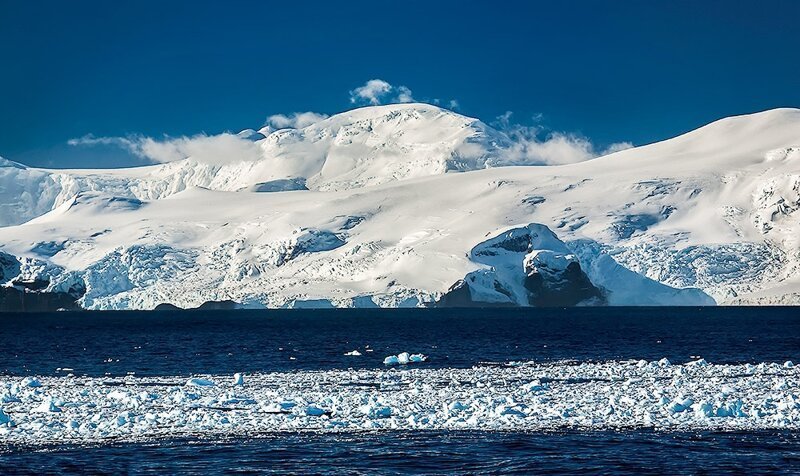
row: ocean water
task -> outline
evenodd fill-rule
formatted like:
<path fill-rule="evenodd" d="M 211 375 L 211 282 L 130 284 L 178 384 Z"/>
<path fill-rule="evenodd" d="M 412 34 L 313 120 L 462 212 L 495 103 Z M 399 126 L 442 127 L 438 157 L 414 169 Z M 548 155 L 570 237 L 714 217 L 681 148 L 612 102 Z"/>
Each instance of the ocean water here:
<path fill-rule="evenodd" d="M 405 351 L 428 354 L 427 367 L 460 368 L 514 361 L 661 359 L 684 362 L 702 357 L 713 363 L 800 361 L 800 312 L 793 308 L 581 308 L 577 309 L 488 309 L 230 311 L 14 314 L 0 314 L 0 375 L 17 377 L 26 375 L 157 376 L 383 367 L 383 357 Z M 584 472 L 596 474 L 716 474 L 725 472 L 792 473 L 800 472 L 800 435 L 790 431 L 721 432 L 594 431 L 573 430 L 554 432 L 389 432 L 313 435 L 260 435 L 256 438 L 219 440 L 186 439 L 136 443 L 30 448 L 0 447 L 0 474 L 173 473 L 318 473 L 549 474 Z M 359 348 L 363 356 L 354 360 L 343 353 Z"/>

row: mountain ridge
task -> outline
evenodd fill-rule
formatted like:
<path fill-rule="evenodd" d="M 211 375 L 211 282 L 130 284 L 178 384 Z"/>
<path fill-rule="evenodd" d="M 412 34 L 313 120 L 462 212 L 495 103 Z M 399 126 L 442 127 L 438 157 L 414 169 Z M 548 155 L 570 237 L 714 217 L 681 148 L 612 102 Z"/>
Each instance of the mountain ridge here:
<path fill-rule="evenodd" d="M 343 136 L 344 147 L 359 146 L 340 162 L 359 165 L 359 158 L 375 157 L 348 186 L 324 187 L 354 168 L 334 169 L 304 189 L 294 182 L 291 191 L 270 184 L 264 193 L 231 186 L 229 190 L 208 188 L 188 180 L 157 186 L 141 181 L 155 167 L 164 170 L 182 167 L 172 163 L 136 171 L 91 171 L 42 179 L 49 172 L 0 165 L 0 185 L 14 183 L 15 202 L 0 211 L 12 225 L 0 228 L 0 250 L 20 262 L 19 280 L 45 279 L 51 291 L 86 289 L 81 305 L 96 309 L 152 308 L 162 303 L 194 308 L 206 301 L 234 301 L 243 306 L 289 307 L 309 305 L 354 306 L 432 305 L 469 274 L 490 272 L 499 265 L 476 261 L 470 251 L 503 230 L 540 224 L 553 231 L 569 252 L 559 247 L 560 263 L 576 262 L 594 286 L 606 290 L 609 305 L 644 304 L 635 292 L 662 296 L 650 304 L 711 304 L 710 296 L 719 303 L 768 303 L 794 303 L 800 266 L 798 210 L 800 202 L 800 110 L 789 108 L 721 120 L 675 138 L 571 165 L 486 167 L 485 148 L 466 169 L 431 168 L 418 175 L 383 175 L 392 179 L 370 181 L 372 166 L 396 157 L 385 152 L 418 132 L 411 144 L 463 144 L 473 131 L 461 115 L 448 115 L 444 119 L 464 126 L 419 131 L 430 118 L 423 114 L 384 114 L 384 123 L 358 123 Z M 521 259 L 512 272 L 480 282 L 511 288 L 531 270 Z M 443 165 L 453 152 L 446 147 L 427 157 L 425 164 Z M 304 128 L 331 143 L 337 139 L 330 126 Z M 81 205 L 73 210 L 50 211 L 78 195 Z M 404 157 L 415 163 L 420 149 L 414 149 Z M 259 174 L 246 180 L 269 185 Z M 500 139 L 489 150 L 502 151 Z M 199 171 L 222 166 L 205 164 Z M 60 182 L 59 190 L 46 187 Z"/>

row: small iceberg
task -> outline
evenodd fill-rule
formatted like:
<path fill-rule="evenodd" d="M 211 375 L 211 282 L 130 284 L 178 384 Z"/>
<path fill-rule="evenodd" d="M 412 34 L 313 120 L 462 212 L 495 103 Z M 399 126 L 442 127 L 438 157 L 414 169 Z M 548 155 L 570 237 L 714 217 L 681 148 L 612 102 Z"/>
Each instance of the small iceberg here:
<path fill-rule="evenodd" d="M 0 408 L 0 426 L 13 426 L 13 422 L 10 416 L 4 412 L 2 408 Z"/>
<path fill-rule="evenodd" d="M 35 388 L 41 387 L 42 385 L 38 379 L 34 377 L 27 377 L 22 381 L 21 385 L 24 387 Z"/>
<path fill-rule="evenodd" d="M 242 374 L 240 373 L 235 373 L 233 377 L 233 385 L 237 386 L 241 386 L 244 385 L 244 378 Z"/>
<path fill-rule="evenodd" d="M 305 408 L 305 411 L 306 415 L 311 416 L 322 416 L 330 413 L 330 412 L 321 408 L 311 405 L 310 405 Z"/>
<path fill-rule="evenodd" d="M 702 367 L 706 367 L 709 365 L 707 361 L 705 359 L 701 358 L 700 359 L 688 362 L 686 365 L 689 366 Z"/>
<path fill-rule="evenodd" d="M 32 410 L 32 412 L 37 413 L 60 413 L 62 410 L 55 403 L 52 399 L 46 399 L 37 407 Z"/>
<path fill-rule="evenodd" d="M 214 382 L 210 380 L 201 378 L 190 378 L 186 383 L 187 386 L 211 387 L 215 386 Z"/>
<path fill-rule="evenodd" d="M 427 356 L 420 354 L 409 354 L 408 352 L 404 352 L 397 355 L 388 356 L 384 359 L 383 363 L 388 366 L 395 365 L 406 365 L 412 363 L 419 363 L 423 362 L 427 360 Z"/>
<path fill-rule="evenodd" d="M 344 354 L 346 356 L 362 356 L 362 353 L 357 350 L 353 350 Z"/>

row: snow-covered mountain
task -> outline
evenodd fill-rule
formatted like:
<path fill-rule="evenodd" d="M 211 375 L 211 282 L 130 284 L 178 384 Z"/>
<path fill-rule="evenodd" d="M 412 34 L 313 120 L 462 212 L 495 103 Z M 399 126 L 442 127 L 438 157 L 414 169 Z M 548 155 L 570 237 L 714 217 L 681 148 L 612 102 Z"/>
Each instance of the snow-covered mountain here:
<path fill-rule="evenodd" d="M 336 115 L 301 129 L 244 131 L 237 137 L 231 135 L 230 140 L 242 139 L 254 143 L 239 145 L 247 155 L 246 160 L 216 156 L 210 161 L 200 161 L 193 157 L 160 165 L 123 169 L 79 170 L 50 170 L 29 168 L 0 158 L 0 225 L 19 224 L 56 208 L 82 191 L 101 191 L 112 195 L 147 200 L 161 199 L 191 187 L 199 187 L 223 191 L 344 190 L 455 171 L 473 170 L 505 164 L 510 160 L 504 151 L 512 144 L 509 138 L 479 121 L 424 103 L 361 108 Z"/>
<path fill-rule="evenodd" d="M 244 306 L 402 306 L 427 304 L 558 305 L 691 305 L 721 303 L 797 303 L 800 299 L 800 213 L 800 109 L 782 109 L 724 119 L 677 138 L 566 166 L 512 166 L 513 139 L 477 120 L 428 105 L 412 104 L 363 108 L 337 115 L 301 129 L 251 131 L 242 135 L 258 149 L 258 158 L 209 163 L 190 158 L 156 166 L 111 170 L 49 170 L 28 168 L 8 161 L 0 162 L 0 227 L 0 281 L 14 287 L 73 293 L 84 307 L 101 309 L 152 308 L 163 302 L 191 308 L 208 301 L 233 301 Z"/>

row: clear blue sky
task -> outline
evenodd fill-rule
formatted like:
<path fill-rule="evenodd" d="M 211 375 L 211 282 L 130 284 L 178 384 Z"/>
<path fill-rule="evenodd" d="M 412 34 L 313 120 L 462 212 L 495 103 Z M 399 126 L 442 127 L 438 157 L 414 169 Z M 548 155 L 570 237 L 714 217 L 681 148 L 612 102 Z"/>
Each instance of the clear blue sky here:
<path fill-rule="evenodd" d="M 90 133 L 101 137 L 140 134 L 158 137 L 259 127 L 270 114 L 300 111 L 337 112 L 350 108 L 348 92 L 373 77 L 411 88 L 416 98 L 458 99 L 461 113 L 488 121 L 510 109 L 522 121 L 540 112 L 547 127 L 582 134 L 601 145 L 623 140 L 641 144 L 673 136 L 724 116 L 784 106 L 800 107 L 800 1 L 645 1 L 483 2 L 473 1 L 335 2 L 75 1 L 1 1 L 0 9 L 0 156 L 36 166 L 116 166 L 138 163 L 122 152 L 65 146 L 66 140 Z"/>

